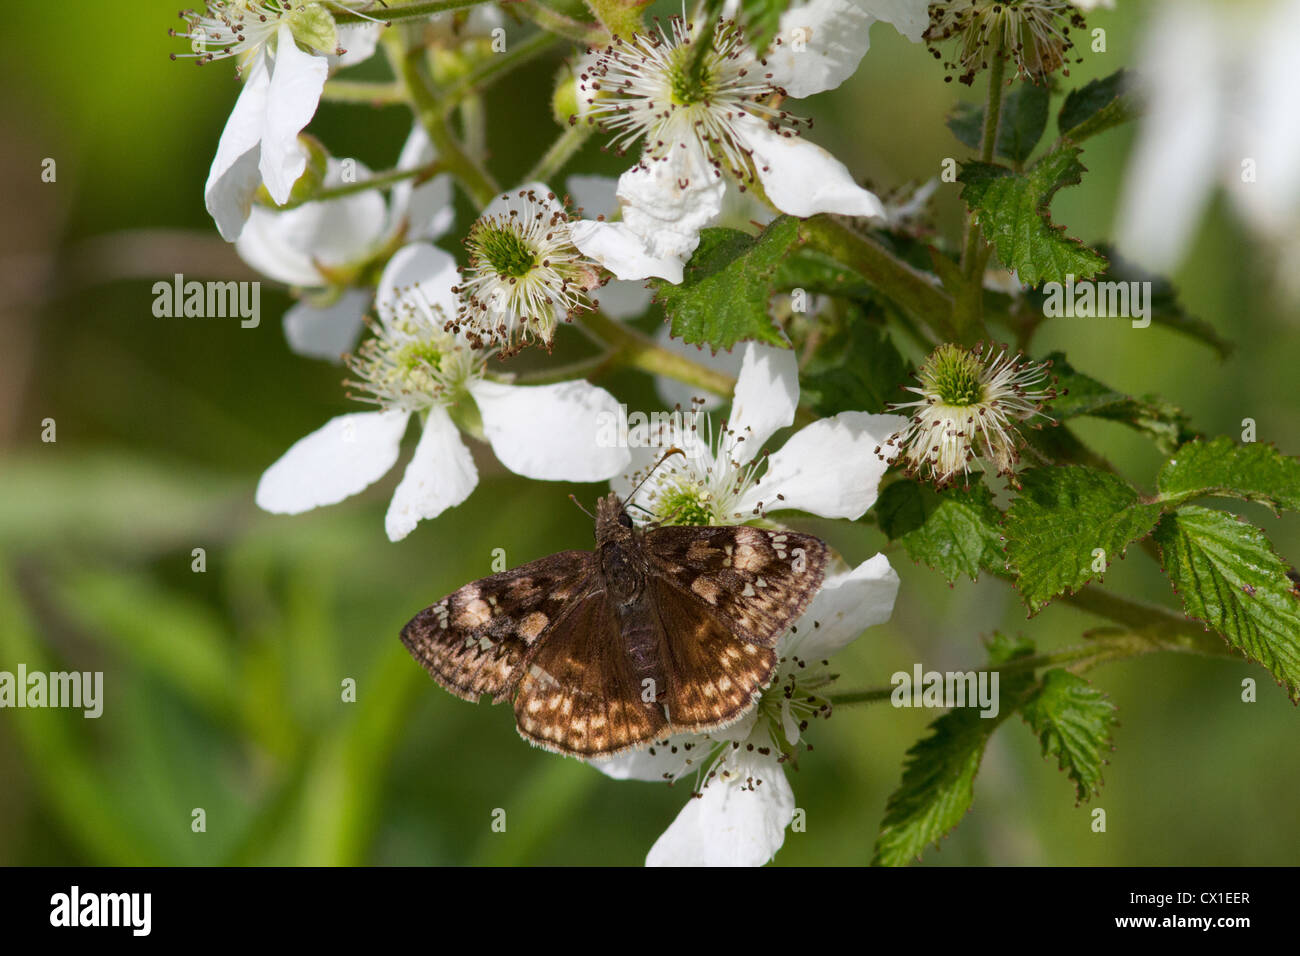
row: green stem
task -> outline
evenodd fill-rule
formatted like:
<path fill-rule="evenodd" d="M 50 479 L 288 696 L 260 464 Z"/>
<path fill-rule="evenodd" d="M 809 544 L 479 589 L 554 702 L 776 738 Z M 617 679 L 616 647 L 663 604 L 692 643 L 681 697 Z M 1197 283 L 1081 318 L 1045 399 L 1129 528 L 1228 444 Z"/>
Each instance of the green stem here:
<path fill-rule="evenodd" d="M 594 380 L 617 365 L 618 351 L 608 351 L 590 358 L 550 368 L 518 374 L 513 380 L 513 384 L 524 385 L 535 385 L 556 383 L 579 378 Z"/>
<path fill-rule="evenodd" d="M 409 179 L 429 179 L 445 169 L 438 160 L 422 166 L 404 169 L 396 169 L 374 174 L 362 180 L 320 190 L 300 200 L 292 200 L 281 206 L 270 206 L 264 207 L 273 212 L 284 212 L 310 202 L 325 201 L 373 189 L 384 189 L 396 183 Z"/>
<path fill-rule="evenodd" d="M 1000 45 L 996 45 L 988 52 L 992 59 L 989 76 L 987 99 L 981 143 L 980 160 L 985 163 L 991 163 L 994 158 L 1002 103 L 1006 61 L 1002 55 Z M 974 272 L 982 242 L 982 232 L 972 212 L 968 211 L 966 220 L 964 248 L 961 262 L 963 272 L 969 279 L 974 277 Z"/>
<path fill-rule="evenodd" d="M 427 17 L 434 14 L 479 5 L 489 0 L 414 0 L 414 2 L 399 5 L 392 3 L 386 7 L 377 6 L 363 15 L 358 12 L 341 10 L 332 8 L 331 13 L 336 24 L 341 25 L 380 22 L 390 25 L 401 21 Z"/>
<path fill-rule="evenodd" d="M 547 31 L 541 30 L 512 46 L 506 52 L 489 57 L 462 77 L 448 84 L 443 90 L 440 98 L 448 109 L 466 96 L 482 90 L 513 70 L 559 44 L 563 38 Z"/>
<path fill-rule="evenodd" d="M 518 10 L 544 30 L 571 40 L 585 46 L 599 46 L 609 42 L 610 34 L 604 27 L 583 22 L 558 12 L 535 0 L 517 0 L 512 5 L 512 9 Z"/>
<path fill-rule="evenodd" d="M 593 131 L 592 127 L 584 123 L 576 123 L 565 128 L 525 178 L 523 182 L 539 182 L 548 183 L 582 147 Z"/>
<path fill-rule="evenodd" d="M 410 106 L 418 121 L 422 124 L 435 148 L 442 167 L 453 176 L 480 209 L 488 205 L 501 189 L 486 171 L 466 153 L 449 128 L 444 105 L 432 91 L 422 72 L 423 50 L 418 45 L 403 50 L 400 36 L 393 34 L 397 38 L 384 44 L 394 71 L 405 86 Z"/>
<path fill-rule="evenodd" d="M 954 337 L 951 297 L 928 276 L 897 257 L 875 240 L 859 233 L 838 219 L 823 214 L 807 219 L 800 224 L 800 238 L 809 245 L 862 275 L 884 295 L 925 326 L 932 345 Z"/>
<path fill-rule="evenodd" d="M 372 105 L 391 105 L 405 102 L 405 90 L 401 83 L 393 82 L 381 82 L 338 80 L 330 80 L 325 84 L 321 97 L 323 101 Z"/>
<path fill-rule="evenodd" d="M 625 365 L 658 375 L 663 375 L 727 398 L 732 395 L 736 382 L 734 378 L 709 368 L 685 356 L 661 347 L 646 335 L 599 312 L 584 313 L 576 321 L 597 339 L 612 350 L 611 361 L 620 361 Z"/>

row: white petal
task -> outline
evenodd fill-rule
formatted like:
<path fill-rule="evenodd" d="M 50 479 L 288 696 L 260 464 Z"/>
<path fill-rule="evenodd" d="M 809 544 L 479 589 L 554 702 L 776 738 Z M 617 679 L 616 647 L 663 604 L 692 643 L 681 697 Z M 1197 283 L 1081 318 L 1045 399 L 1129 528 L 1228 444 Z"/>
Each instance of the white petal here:
<path fill-rule="evenodd" d="M 332 70 L 342 69 L 364 62 L 374 53 L 380 37 L 381 25 L 376 23 L 344 24 L 337 28 L 338 44 L 345 52 L 341 55 L 331 55 L 328 59 Z"/>
<path fill-rule="evenodd" d="M 837 87 L 854 72 L 870 44 L 869 31 L 876 18 L 867 11 L 864 3 L 853 0 L 813 0 L 806 5 L 792 8 L 781 15 L 778 35 L 781 41 L 770 48 L 766 58 L 773 85 L 785 89 L 790 96 L 800 98 Z"/>
<path fill-rule="evenodd" d="M 796 216 L 805 217 L 824 212 L 863 217 L 885 217 L 884 207 L 878 197 L 855 182 L 846 167 L 821 147 L 798 136 L 785 136 L 768 128 L 767 124 L 746 114 L 733 121 L 746 145 L 752 150 L 755 170 L 770 200 L 782 211 Z"/>
<path fill-rule="evenodd" d="M 878 553 L 851 571 L 829 577 L 794 627 L 781 641 L 781 653 L 786 656 L 796 654 L 806 661 L 823 659 L 829 657 L 856 639 L 865 629 L 885 622 L 891 616 L 899 587 L 899 579 L 885 555 Z"/>
<path fill-rule="evenodd" d="M 390 232 L 396 231 L 405 220 L 407 224 L 407 241 L 439 238 L 449 230 L 454 222 L 454 209 L 452 205 L 452 183 L 449 175 L 441 174 L 417 186 L 413 186 L 411 180 L 401 180 L 392 188 Z M 436 158 L 436 152 L 423 127 L 415 123 L 399 156 L 396 168 L 409 169 L 427 166 Z"/>
<path fill-rule="evenodd" d="M 622 320 L 632 319 L 644 314 L 650 305 L 654 292 L 641 281 L 630 281 L 612 280 L 597 291 L 597 300 L 600 310 L 611 317 Z"/>
<path fill-rule="evenodd" d="M 829 518 L 858 519 L 876 501 L 880 481 L 896 449 L 884 441 L 907 423 L 903 416 L 879 415 L 849 411 L 812 423 L 791 437 L 781 449 L 769 457 L 767 469 L 759 482 L 738 504 L 737 510 L 745 512 L 761 503 L 767 510 L 796 509 Z M 884 461 L 875 453 L 879 445 Z"/>
<path fill-rule="evenodd" d="M 1222 92 L 1228 82 L 1220 56 L 1221 32 L 1215 18 L 1202 4 L 1165 4 L 1160 7 L 1148 27 L 1141 80 L 1145 113 L 1129 163 L 1117 213 L 1117 241 L 1126 258 L 1151 270 L 1168 271 L 1181 261 L 1212 192 L 1226 106 Z"/>
<path fill-rule="evenodd" d="M 296 354 L 338 362 L 343 354 L 352 350 L 362 328 L 365 313 L 371 302 L 370 289 L 345 289 L 336 302 L 324 307 L 316 307 L 305 301 L 297 302 L 284 316 L 284 330 L 289 346 Z"/>
<path fill-rule="evenodd" d="M 690 799 L 674 821 L 655 843 L 646 859 L 646 866 L 760 866 L 768 862 L 783 843 L 786 828 L 794 816 L 794 796 L 783 770 L 773 757 L 762 758 L 756 754 L 740 753 L 726 775 L 720 774 L 704 787 L 701 798 Z M 750 789 L 747 780 L 760 781 Z"/>
<path fill-rule="evenodd" d="M 434 405 L 430 410 L 417 448 L 395 492 L 385 519 L 385 529 L 390 540 L 399 541 L 408 535 L 421 520 L 434 518 L 447 509 L 464 501 L 477 485 L 478 475 L 470 453 L 445 408 Z"/>
<path fill-rule="evenodd" d="M 603 481 L 626 469 L 631 457 L 626 448 L 602 446 L 602 423 L 618 419 L 619 405 L 609 392 L 581 380 L 550 385 L 523 387 L 479 380 L 469 387 L 482 416 L 485 434 L 499 460 L 514 473 L 538 480 L 575 481 Z"/>
<path fill-rule="evenodd" d="M 253 197 L 261 180 L 258 164 L 260 159 L 260 143 L 270 81 L 265 52 L 259 52 L 249 67 L 243 87 L 222 133 L 205 187 L 205 204 L 223 238 L 230 242 L 238 238 L 248 217 Z"/>
<path fill-rule="evenodd" d="M 576 174 L 568 177 L 564 184 L 573 203 L 580 208 L 584 217 L 614 216 L 618 211 L 617 190 L 617 180 L 609 176 Z"/>
<path fill-rule="evenodd" d="M 725 181 L 709 163 L 698 142 L 693 140 L 688 143 L 673 144 L 664 160 L 646 162 L 623 173 L 619 180 L 618 195 L 621 205 L 624 225 L 643 240 L 646 252 L 651 258 L 688 257 L 698 245 L 700 230 L 718 217 L 726 190 Z"/>
<path fill-rule="evenodd" d="M 307 203 L 291 210 L 278 211 L 254 207 L 236 245 L 236 250 L 245 261 L 268 276 L 291 285 L 314 287 L 326 285 L 327 281 L 316 266 L 343 267 L 364 259 L 385 236 L 387 211 L 383 195 L 377 190 L 367 190 L 334 199 Z M 342 162 L 330 158 L 324 184 L 330 187 L 342 184 Z M 357 164 L 358 176 L 363 178 L 371 174 L 364 165 Z"/>
<path fill-rule="evenodd" d="M 256 493 L 256 505 L 272 513 L 297 514 L 317 507 L 336 503 L 363 490 L 389 471 L 397 458 L 408 415 L 401 411 L 349 413 L 330 420 L 326 425 L 297 442 L 261 476 Z"/>
<path fill-rule="evenodd" d="M 315 114 L 328 73 L 328 64 L 325 57 L 304 52 L 297 47 L 287 21 L 279 27 L 275 60 L 273 64 L 261 140 L 260 172 L 272 198 L 278 205 L 287 202 L 292 186 L 305 169 L 307 161 L 306 151 L 297 140 L 298 135 Z"/>
<path fill-rule="evenodd" d="M 403 296 L 410 296 L 415 300 L 438 308 L 448 320 L 456 314 L 457 296 L 452 290 L 459 278 L 454 257 L 429 243 L 419 242 L 404 246 L 390 259 L 381 276 L 376 294 L 376 309 L 382 321 L 390 322 L 397 313 Z"/>
<path fill-rule="evenodd" d="M 735 389 L 729 426 L 743 440 L 736 449 L 736 457 L 742 464 L 751 460 L 776 431 L 793 423 L 799 398 L 797 357 L 792 349 L 782 349 L 751 342 L 744 346 L 742 365 Z"/>
<path fill-rule="evenodd" d="M 1288 237 L 1296 232 L 1300 201 L 1300 109 L 1296 106 L 1295 51 L 1300 41 L 1300 4 L 1293 0 L 1275 0 L 1255 29 L 1242 90 L 1234 116 L 1238 129 L 1229 131 L 1241 155 L 1229 158 L 1228 184 L 1239 209 L 1258 232 L 1274 239 Z M 1255 175 L 1252 182 L 1242 180 L 1242 160 L 1247 157 L 1254 161 Z"/>
<path fill-rule="evenodd" d="M 701 734 L 682 734 L 671 737 L 665 745 L 658 742 L 651 747 L 629 752 L 606 758 L 587 760 L 590 765 L 613 779 L 658 782 L 677 779 L 692 769 L 700 759 L 707 759 L 712 746 L 709 738 Z"/>
<path fill-rule="evenodd" d="M 655 334 L 656 342 L 665 349 L 685 355 L 695 362 L 732 377 L 739 376 L 745 353 L 744 347 L 714 352 L 706 348 L 686 343 L 672 336 L 669 324 L 660 324 Z M 670 410 L 678 405 L 688 411 L 696 398 L 705 400 L 699 407 L 704 411 L 710 411 L 723 405 L 726 399 L 665 376 L 656 376 L 654 380 L 656 392 Z"/>
<path fill-rule="evenodd" d="M 641 280 L 652 277 L 659 277 L 677 285 L 683 280 L 683 259 L 676 255 L 656 257 L 649 254 L 645 240 L 623 222 L 601 222 L 590 220 L 579 220 L 570 224 L 570 235 L 579 251 L 602 266 L 621 280 Z"/>

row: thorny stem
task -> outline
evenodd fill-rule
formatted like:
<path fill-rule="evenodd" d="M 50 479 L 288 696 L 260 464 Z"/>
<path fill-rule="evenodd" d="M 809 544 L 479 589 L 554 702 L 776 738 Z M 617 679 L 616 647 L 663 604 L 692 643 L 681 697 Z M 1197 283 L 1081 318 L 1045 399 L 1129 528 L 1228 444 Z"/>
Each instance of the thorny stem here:
<path fill-rule="evenodd" d="M 444 105 L 432 91 L 421 70 L 423 49 L 418 45 L 403 50 L 400 36 L 395 33 L 385 39 L 385 47 L 394 71 L 405 86 L 412 111 L 425 129 L 437 152 L 442 167 L 454 177 L 480 209 L 488 205 L 500 190 L 498 186 L 488 173 L 466 153 L 449 128 Z"/>

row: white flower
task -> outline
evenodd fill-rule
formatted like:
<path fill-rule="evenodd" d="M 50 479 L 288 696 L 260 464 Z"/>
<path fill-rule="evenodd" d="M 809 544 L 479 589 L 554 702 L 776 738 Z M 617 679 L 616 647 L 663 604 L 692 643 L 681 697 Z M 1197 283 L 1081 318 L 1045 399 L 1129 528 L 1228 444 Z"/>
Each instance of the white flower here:
<path fill-rule="evenodd" d="M 273 201 L 281 205 L 288 201 L 291 188 L 307 167 L 307 154 L 297 137 L 315 113 L 330 67 L 342 68 L 369 56 L 375 48 L 376 26 L 345 28 L 343 37 L 356 45 L 351 51 L 340 46 L 340 32 L 325 4 L 298 0 L 208 0 L 203 11 L 182 12 L 189 25 L 189 32 L 172 34 L 190 39 L 199 63 L 230 57 L 240 57 L 245 82 L 220 139 L 205 188 L 206 205 L 224 239 L 234 241 L 242 231 L 258 186 L 264 182 Z M 334 0 L 333 6 L 347 7 L 345 0 Z"/>
<path fill-rule="evenodd" d="M 687 454 L 669 458 L 652 473 L 629 502 L 637 513 L 675 524 L 733 524 L 746 522 L 771 510 L 796 509 L 829 518 L 859 519 L 874 502 L 888 461 L 876 454 L 888 435 L 906 424 L 904 417 L 851 411 L 813 422 L 794 434 L 779 450 L 763 458 L 758 453 L 776 431 L 794 422 L 799 393 L 796 358 L 793 352 L 750 343 L 745 348 L 729 420 L 716 437 L 711 432 L 711 419 L 691 413 L 670 417 L 651 438 L 652 446 L 631 449 L 634 473 L 614 482 L 614 489 L 626 497 L 668 447 L 681 447 Z M 698 432 L 703 418 L 705 434 Z M 897 450 L 885 444 L 887 454 Z"/>
<path fill-rule="evenodd" d="M 858 637 L 865 629 L 889 620 L 900 581 L 883 554 L 878 554 L 852 570 L 831 575 L 795 625 L 778 641 L 779 664 L 776 676 L 753 710 L 736 725 L 708 734 L 681 734 L 639 751 L 591 762 L 596 768 L 616 779 L 671 781 L 695 775 L 697 791 L 650 850 L 645 863 L 650 866 L 761 866 L 779 850 L 795 809 L 794 794 L 783 768 L 800 749 L 811 719 L 830 716 L 830 706 L 822 692 L 835 678 L 826 659 Z"/>
<path fill-rule="evenodd" d="M 388 509 L 385 524 L 390 540 L 402 540 L 419 523 L 465 500 L 478 482 L 477 470 L 455 422 L 462 421 L 481 434 L 504 465 L 515 473 L 538 480 L 597 481 L 607 479 L 628 466 L 627 450 L 600 446 L 597 429 L 602 416 L 617 415 L 618 405 L 608 392 L 581 381 L 522 388 L 485 378 L 486 351 L 472 350 L 464 339 L 444 329 L 457 308 L 455 259 L 429 244 L 407 245 L 392 258 L 379 284 L 375 334 L 348 363 L 358 378 L 351 384 L 380 410 L 339 416 L 292 446 L 262 477 L 255 497 L 260 508 L 276 513 L 295 514 L 340 501 L 359 492 L 387 473 L 397 461 L 402 437 L 413 414 L 422 420 L 422 435 Z"/>
<path fill-rule="evenodd" d="M 1019 459 L 1019 423 L 1042 415 L 1043 405 L 1058 393 L 1047 385 L 1047 364 L 1039 364 L 989 344 L 970 349 L 945 343 L 929 355 L 918 372 L 919 386 L 906 389 L 921 396 L 920 400 L 889 406 L 896 410 L 916 409 L 906 427 L 891 437 L 884 450 L 893 455 L 901 446 L 908 473 L 932 480 L 940 488 L 968 475 L 970 462 L 985 458 L 1000 475 L 1011 475 Z"/>
<path fill-rule="evenodd" d="M 1165 1 L 1156 8 L 1146 28 L 1138 84 L 1146 106 L 1120 198 L 1117 226 L 1118 244 L 1126 257 L 1154 271 L 1170 271 L 1181 262 L 1217 185 L 1222 185 L 1245 222 L 1265 240 L 1284 243 L 1300 233 L 1300 110 L 1296 104 L 1295 52 L 1300 43 L 1300 0 L 1207 3 L 1202 0 Z"/>
<path fill-rule="evenodd" d="M 456 324 L 476 346 L 493 345 L 508 355 L 534 339 L 551 348 L 556 325 L 578 312 L 592 310 L 596 304 L 586 293 L 599 284 L 598 271 L 576 248 L 570 234 L 570 217 L 554 194 L 542 183 L 533 183 L 493 200 L 474 224 L 465 241 L 470 260 L 457 291 L 462 296 Z"/>
<path fill-rule="evenodd" d="M 417 186 L 407 179 L 396 184 L 387 203 L 377 188 L 280 211 L 254 206 L 235 249 L 248 264 L 272 278 L 309 291 L 284 316 L 285 332 L 291 347 L 300 354 L 336 360 L 355 344 L 372 297 L 372 289 L 351 286 L 368 263 L 391 250 L 397 242 L 439 239 L 451 226 L 454 214 L 449 176 L 440 175 Z M 421 126 L 415 125 L 398 159 L 398 169 L 422 168 L 434 161 L 434 150 Z M 344 164 L 330 157 L 322 185 L 327 188 L 344 184 Z M 372 174 L 363 164 L 352 160 L 350 181 L 363 181 Z"/>
<path fill-rule="evenodd" d="M 656 276 L 680 283 L 683 263 L 699 243 L 699 231 L 719 216 L 725 191 L 724 171 L 743 183 L 758 182 L 773 207 L 798 217 L 828 212 L 857 216 L 881 216 L 884 211 L 877 196 L 857 185 L 846 167 L 827 152 L 796 134 L 802 122 L 772 103 L 785 95 L 804 96 L 837 86 L 852 73 L 869 44 L 868 30 L 875 18 L 889 19 L 920 37 L 927 5 L 919 0 L 816 0 L 782 15 L 781 33 L 763 58 L 754 53 L 734 23 L 724 19 L 711 26 L 711 44 L 693 70 L 702 26 L 677 16 L 657 34 L 641 34 L 590 53 L 578 82 L 587 120 L 614 134 L 613 144 L 621 149 L 642 142 L 641 160 L 618 180 L 622 222 L 578 222 L 573 231 L 578 247 L 623 280 Z"/>

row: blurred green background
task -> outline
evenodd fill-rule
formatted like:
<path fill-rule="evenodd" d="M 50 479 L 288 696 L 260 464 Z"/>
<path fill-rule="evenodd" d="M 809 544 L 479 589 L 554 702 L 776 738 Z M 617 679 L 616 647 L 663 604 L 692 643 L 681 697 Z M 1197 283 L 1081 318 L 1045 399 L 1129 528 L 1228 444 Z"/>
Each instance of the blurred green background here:
<path fill-rule="evenodd" d="M 517 738 L 509 709 L 466 705 L 434 686 L 395 636 L 414 611 L 488 570 L 494 547 L 512 564 L 590 542 L 591 523 L 565 499 L 571 490 L 588 503 L 604 489 L 522 481 L 475 449 L 483 481 L 471 500 L 392 545 L 381 520 L 398 471 L 356 500 L 302 517 L 269 517 L 251 504 L 257 477 L 289 444 L 348 407 L 338 367 L 290 354 L 278 323 L 289 297 L 264 283 L 261 327 L 241 330 L 237 320 L 154 318 L 151 284 L 162 277 L 253 278 L 217 235 L 203 207 L 202 183 L 238 87 L 230 67 L 170 62 L 175 0 L 84 0 L 76 4 L 20 4 L 7 9 L 0 209 L 0 670 L 103 670 L 106 700 L 100 720 L 61 710 L 0 710 L 0 864 L 209 864 L 637 863 L 684 803 L 689 787 L 614 782 L 579 763 L 534 750 Z M 1300 837 L 1297 713 L 1260 667 L 1161 654 L 1090 674 L 1118 705 L 1122 722 L 1101 798 L 1109 830 L 1095 835 L 1068 782 L 1017 720 L 996 733 L 977 781 L 974 810 L 927 864 L 1295 864 Z M 1243 417 L 1257 419 L 1260 439 L 1300 453 L 1300 316 L 1271 290 L 1269 260 L 1218 201 L 1178 276 L 1187 306 L 1240 346 L 1229 361 L 1157 327 L 1134 333 L 1125 322 L 1059 321 L 1044 328 L 1037 349 L 1065 348 L 1078 368 L 1130 393 L 1158 392 L 1183 405 L 1201 430 L 1238 435 Z M 972 94 L 943 81 L 939 64 L 881 24 L 861 69 L 847 86 L 798 106 L 817 120 L 813 137 L 882 189 L 935 176 L 943 157 L 965 155 L 942 123 L 955 97 Z M 840 709 L 791 776 L 808 832 L 788 835 L 778 864 L 865 863 L 904 753 L 934 715 L 879 706 Z M 936 575 L 891 552 L 903 584 L 893 621 L 870 631 L 840 659 L 841 689 L 885 684 L 896 669 L 976 667 L 981 637 L 996 628 L 1032 635 L 1044 648 L 1072 642 L 1097 620 L 1058 606 L 1029 623 L 1013 592 L 995 580 L 948 588 Z M 507 183 L 527 169 L 556 133 L 547 105 L 555 58 L 539 62 L 489 95 L 491 167 Z M 1087 241 L 1107 239 L 1131 130 L 1118 130 L 1088 144 L 1086 183 L 1057 197 L 1054 217 Z M 389 169 L 410 122 L 405 111 L 325 104 L 311 128 L 335 153 Z M 1122 10 L 1091 18 L 1108 31 L 1108 53 L 1085 53 L 1067 85 L 1131 64 L 1144 4 L 1121 0 Z M 1149 446 L 1116 425 L 1084 428 L 1133 481 L 1150 488 L 1159 457 Z M 1136 551 L 1106 582 L 1126 594 L 1172 603 L 1166 580 Z M 885 545 L 874 527 L 806 521 L 856 563 Z M 1245 506 L 1286 558 L 1300 557 L 1300 521 Z M 656 407 L 647 381 L 623 374 L 601 382 L 637 407 Z M 568 171 L 618 172 L 625 163 L 587 147 Z M 959 219 L 955 185 L 940 193 L 939 222 L 951 234 Z M 1259 681 L 1258 703 L 1239 701 L 1244 676 Z M 44 418 L 57 420 L 57 444 L 39 441 Z M 341 702 L 341 680 L 356 679 L 358 702 Z M 57 183 L 40 181 L 43 158 L 57 160 Z M 206 573 L 191 571 L 191 549 L 206 548 Z M 191 832 L 191 810 L 206 810 L 207 832 Z M 507 810 L 507 832 L 491 832 L 493 809 Z"/>

